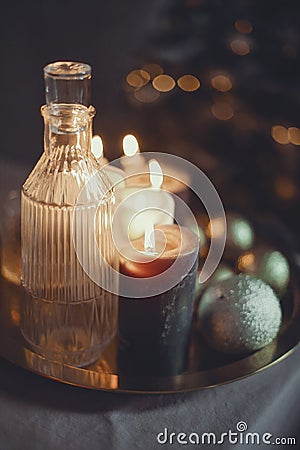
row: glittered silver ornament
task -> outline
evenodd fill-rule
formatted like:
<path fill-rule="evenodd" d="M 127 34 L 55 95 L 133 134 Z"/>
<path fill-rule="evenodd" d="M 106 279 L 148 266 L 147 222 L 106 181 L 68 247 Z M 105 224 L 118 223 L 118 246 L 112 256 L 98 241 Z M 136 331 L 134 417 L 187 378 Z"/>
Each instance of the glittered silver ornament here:
<path fill-rule="evenodd" d="M 280 297 L 284 294 L 290 278 L 290 269 L 288 261 L 282 253 L 275 249 L 267 246 L 260 245 L 242 254 L 238 260 L 238 269 L 242 272 L 251 274 L 261 279 L 270 285 Z"/>
<path fill-rule="evenodd" d="M 221 352 L 238 355 L 246 355 L 267 345 L 277 336 L 281 324 L 282 316 L 280 304 L 278 299 L 271 287 L 262 281 L 250 275 L 240 274 L 223 281 L 217 283 L 208 288 L 201 299 L 199 305 L 198 313 L 199 319 L 199 328 L 211 347 Z"/>

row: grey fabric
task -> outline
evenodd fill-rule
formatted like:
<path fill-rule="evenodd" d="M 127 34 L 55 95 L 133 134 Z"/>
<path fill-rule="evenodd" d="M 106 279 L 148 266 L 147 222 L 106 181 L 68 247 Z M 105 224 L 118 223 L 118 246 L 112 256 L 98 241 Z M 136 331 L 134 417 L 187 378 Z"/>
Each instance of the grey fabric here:
<path fill-rule="evenodd" d="M 278 437 L 297 436 L 300 443 L 300 434 L 298 430 L 300 407 L 300 395 L 298 387 L 300 381 L 299 350 L 284 361 L 260 373 L 240 381 L 215 388 L 187 393 L 172 395 L 136 395 L 114 394 L 77 388 L 42 378 L 18 368 L 3 360 L 0 361 L 0 450 L 84 450 L 112 449 L 123 450 L 167 448 L 197 448 L 197 445 L 162 445 L 157 443 L 156 436 L 167 427 L 169 432 L 201 433 L 213 432 L 219 435 L 229 429 L 236 431 L 236 422 L 245 421 L 248 426 L 248 431 L 264 433 L 268 432 Z M 246 448 L 249 446 L 224 444 L 218 448 Z M 207 445 L 201 448 L 214 448 Z"/>

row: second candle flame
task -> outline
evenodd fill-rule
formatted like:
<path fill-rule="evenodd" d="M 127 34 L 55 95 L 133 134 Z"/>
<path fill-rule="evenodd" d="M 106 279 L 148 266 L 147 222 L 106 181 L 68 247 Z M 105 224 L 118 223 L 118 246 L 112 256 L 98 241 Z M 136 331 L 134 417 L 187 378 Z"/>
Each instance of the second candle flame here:
<path fill-rule="evenodd" d="M 98 135 L 94 135 L 92 139 L 91 148 L 91 150 L 94 156 L 98 159 L 102 157 L 103 155 L 103 142 L 100 136 Z"/>
<path fill-rule="evenodd" d="M 160 189 L 163 183 L 163 173 L 160 165 L 157 160 L 153 159 L 149 161 L 149 163 L 150 181 L 153 188 Z"/>

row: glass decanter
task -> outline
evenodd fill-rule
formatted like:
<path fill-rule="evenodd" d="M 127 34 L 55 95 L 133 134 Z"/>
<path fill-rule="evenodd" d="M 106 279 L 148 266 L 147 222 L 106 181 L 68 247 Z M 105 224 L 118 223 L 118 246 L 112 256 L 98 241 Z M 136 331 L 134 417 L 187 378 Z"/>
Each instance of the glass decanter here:
<path fill-rule="evenodd" d="M 11 190 L 7 194 L 1 210 L 1 216 L 2 218 L 0 226 L 1 238 L 1 246 L 0 250 L 1 258 L 1 272 L 2 276 L 15 285 L 20 285 L 21 281 L 21 269 L 20 246 L 20 194 L 19 190 Z"/>
<path fill-rule="evenodd" d="M 22 282 L 26 292 L 22 320 L 22 333 L 35 351 L 49 359 L 77 366 L 85 366 L 95 361 L 116 332 L 118 307 L 116 296 L 105 290 L 91 279 L 79 262 L 74 244 L 74 215 L 80 222 L 80 244 L 90 264 L 94 265 L 100 276 L 114 284 L 118 282 L 114 271 L 109 271 L 95 250 L 94 237 L 85 225 L 95 217 L 97 246 L 105 260 L 117 270 L 118 258 L 114 249 L 110 226 L 115 197 L 108 180 L 91 152 L 92 122 L 96 110 L 89 103 L 91 68 L 85 64 L 69 62 L 57 62 L 44 67 L 46 103 L 40 110 L 44 119 L 44 152 L 23 186 L 21 196 L 21 230 Z M 93 177 L 92 187 L 84 201 L 78 195 Z"/>

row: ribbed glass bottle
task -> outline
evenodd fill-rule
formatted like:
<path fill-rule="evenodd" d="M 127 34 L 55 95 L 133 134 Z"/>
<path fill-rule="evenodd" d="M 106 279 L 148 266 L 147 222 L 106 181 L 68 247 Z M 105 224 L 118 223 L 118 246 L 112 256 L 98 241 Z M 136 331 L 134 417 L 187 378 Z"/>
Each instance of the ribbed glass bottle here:
<path fill-rule="evenodd" d="M 44 152 L 22 188 L 21 201 L 22 281 L 26 293 L 23 311 L 22 324 L 22 333 L 34 350 L 49 359 L 77 366 L 85 366 L 96 360 L 103 349 L 115 334 L 117 325 L 117 298 L 90 279 L 78 260 L 74 244 L 74 230 L 80 230 L 80 238 L 76 240 L 90 265 L 97 269 L 100 280 L 115 277 L 114 272 L 109 270 L 99 255 L 116 269 L 118 264 L 117 254 L 114 249 L 110 225 L 114 202 L 114 193 L 110 188 L 108 180 L 90 151 L 91 147 L 92 120 L 95 113 L 94 107 L 72 102 L 85 97 L 81 94 L 86 92 L 88 70 L 89 66 L 72 63 L 56 63 L 46 67 L 46 91 L 48 102 L 41 110 L 45 125 L 44 144 Z M 80 192 L 93 176 L 93 182 L 83 202 Z M 95 233 L 90 233 L 89 222 L 95 219 Z M 111 278 L 110 283 L 115 284 L 119 280 Z M 73 222 L 76 215 L 75 227 Z"/>

